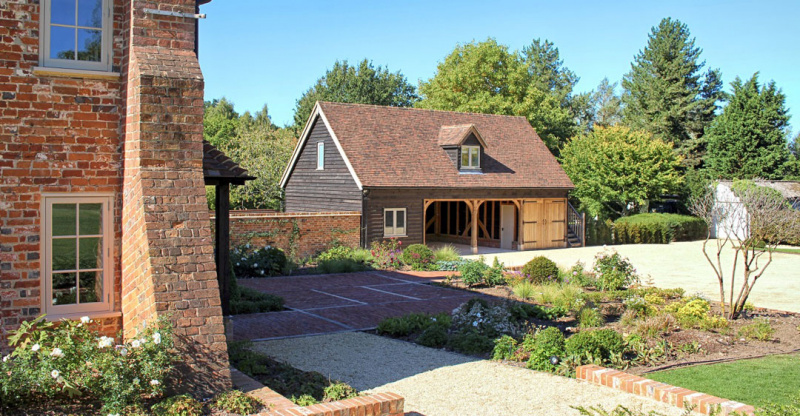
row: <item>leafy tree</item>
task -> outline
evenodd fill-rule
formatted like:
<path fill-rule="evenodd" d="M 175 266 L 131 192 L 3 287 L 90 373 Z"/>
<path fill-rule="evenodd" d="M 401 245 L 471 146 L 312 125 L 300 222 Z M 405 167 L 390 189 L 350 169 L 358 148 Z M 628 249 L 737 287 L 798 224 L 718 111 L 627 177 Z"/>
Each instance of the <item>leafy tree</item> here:
<path fill-rule="evenodd" d="M 231 207 L 241 209 L 251 208 L 268 209 L 281 209 L 282 194 L 278 184 L 283 170 L 287 164 L 297 140 L 293 130 L 288 128 L 279 128 L 272 123 L 266 105 L 252 116 L 248 111 L 238 117 L 233 104 L 223 99 L 206 102 L 206 111 L 204 119 L 204 134 L 216 147 L 257 178 L 239 186 L 232 186 L 230 192 Z M 207 187 L 207 197 L 211 209 L 215 201 L 215 191 L 213 187 Z"/>
<path fill-rule="evenodd" d="M 552 93 L 561 103 L 562 107 L 570 107 L 570 100 L 573 89 L 579 80 L 575 73 L 564 66 L 558 50 L 553 43 L 547 40 L 534 39 L 530 45 L 523 48 L 522 55 L 531 77 L 531 81 L 536 88 Z"/>
<path fill-rule="evenodd" d="M 217 147 L 230 140 L 235 136 L 239 121 L 239 116 L 232 103 L 224 98 L 204 102 L 204 106 L 205 112 L 203 121 L 204 135 L 204 139 Z"/>
<path fill-rule="evenodd" d="M 701 49 L 695 46 L 695 39 L 690 37 L 690 32 L 687 26 L 679 21 L 666 18 L 651 30 L 647 46 L 636 55 L 630 72 L 623 77 L 623 114 L 626 125 L 651 132 L 656 137 L 673 144 L 680 154 L 686 157 L 690 165 L 699 165 L 697 152 L 703 149 L 702 136 L 705 128 L 714 116 L 718 101 L 722 99 L 720 74 L 718 70 L 709 70 L 703 77 L 701 72 L 705 63 L 699 61 Z"/>
<path fill-rule="evenodd" d="M 557 51 L 553 52 L 552 44 L 534 41 L 533 45 L 525 50 L 530 59 L 490 38 L 486 41 L 459 45 L 438 65 L 435 77 L 420 83 L 420 92 L 424 99 L 416 103 L 416 107 L 455 111 L 525 116 L 552 152 L 557 152 L 560 142 L 573 135 L 576 130 L 574 116 L 569 107 L 564 106 L 564 92 L 568 86 L 570 91 L 573 76 L 562 70 Z"/>
<path fill-rule="evenodd" d="M 729 103 L 710 127 L 707 136 L 709 153 L 707 157 L 707 165 L 719 178 L 748 179 L 759 177 L 771 179 L 781 179 L 787 172 L 790 153 L 787 147 L 787 131 L 789 116 L 785 104 L 785 95 L 771 82 L 760 87 L 757 72 L 748 81 L 743 81 L 737 77 L 732 84 L 733 93 Z"/>
<path fill-rule="evenodd" d="M 317 80 L 316 84 L 307 91 L 303 95 L 297 102 L 294 115 L 295 129 L 302 129 L 311 113 L 314 105 L 317 101 L 326 101 L 406 107 L 412 106 L 418 98 L 414 86 L 408 83 L 405 77 L 399 71 L 392 73 L 387 69 L 380 66 L 374 67 L 371 61 L 365 59 L 356 66 L 351 65 L 346 61 L 336 61 L 332 69 L 328 70 L 325 75 Z"/>
<path fill-rule="evenodd" d="M 575 185 L 573 195 L 579 199 L 582 207 L 592 216 L 625 216 L 632 210 L 638 208 L 645 211 L 650 201 L 676 190 L 680 185 L 682 180 L 678 172 L 681 158 L 674 153 L 671 146 L 647 132 L 622 126 L 603 127 L 599 125 L 590 133 L 573 138 L 562 149 L 560 160 L 565 171 Z"/>

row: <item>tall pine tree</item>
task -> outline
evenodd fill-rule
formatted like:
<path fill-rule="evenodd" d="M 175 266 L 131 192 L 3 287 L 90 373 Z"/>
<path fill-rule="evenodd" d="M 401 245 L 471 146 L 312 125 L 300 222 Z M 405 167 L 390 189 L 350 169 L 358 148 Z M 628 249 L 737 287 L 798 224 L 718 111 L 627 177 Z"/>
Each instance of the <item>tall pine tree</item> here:
<path fill-rule="evenodd" d="M 707 167 L 718 177 L 728 179 L 749 179 L 753 178 L 780 179 L 791 173 L 790 154 L 787 144 L 787 131 L 789 116 L 785 104 L 785 96 L 772 81 L 760 87 L 757 73 L 744 82 L 737 77 L 732 84 L 733 94 L 721 115 L 717 117 L 709 129 L 707 134 L 708 146 Z"/>
<path fill-rule="evenodd" d="M 651 30 L 647 46 L 635 56 L 630 72 L 624 76 L 622 83 L 623 88 L 624 122 L 631 127 L 648 131 L 668 142 L 672 142 L 678 153 L 684 156 L 689 166 L 697 166 L 705 145 L 701 139 L 705 128 L 713 118 L 718 102 L 722 97 L 720 74 L 718 70 L 710 70 L 703 75 L 701 71 L 705 63 L 700 61 L 701 49 L 695 46 L 695 39 L 691 37 L 688 27 L 680 21 L 666 18 Z"/>

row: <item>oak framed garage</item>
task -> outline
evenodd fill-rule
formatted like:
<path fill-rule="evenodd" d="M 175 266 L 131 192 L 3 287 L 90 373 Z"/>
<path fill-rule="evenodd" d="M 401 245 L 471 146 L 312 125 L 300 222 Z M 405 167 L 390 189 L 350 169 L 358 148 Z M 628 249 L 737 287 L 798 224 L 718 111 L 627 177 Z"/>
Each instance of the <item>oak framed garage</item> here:
<path fill-rule="evenodd" d="M 568 203 L 567 196 L 573 185 L 560 166 L 524 117 L 516 117 L 363 105 L 320 102 L 316 104 L 281 180 L 287 212 L 357 211 L 362 213 L 361 228 L 361 245 L 367 247 L 371 242 L 389 238 L 399 238 L 404 244 L 442 242 L 469 244 L 474 252 L 481 246 L 523 250 L 583 245 L 583 220 Z"/>

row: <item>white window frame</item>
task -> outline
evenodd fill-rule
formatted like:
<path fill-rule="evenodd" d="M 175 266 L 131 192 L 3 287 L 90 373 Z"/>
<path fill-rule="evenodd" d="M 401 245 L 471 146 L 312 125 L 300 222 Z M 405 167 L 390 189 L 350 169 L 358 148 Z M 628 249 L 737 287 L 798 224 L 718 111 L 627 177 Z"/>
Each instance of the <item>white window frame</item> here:
<path fill-rule="evenodd" d="M 407 229 L 408 225 L 407 220 L 407 208 L 385 208 L 383 212 L 384 232 L 384 237 L 403 237 L 407 236 Z M 386 216 L 390 211 L 392 214 L 392 227 L 387 226 L 386 221 Z M 403 221 L 404 224 L 403 227 L 398 227 L 397 222 L 398 214 L 402 213 Z"/>
<path fill-rule="evenodd" d="M 461 169 L 480 169 L 480 146 L 462 146 L 460 155 L 461 159 Z M 473 166 L 472 163 L 472 157 L 473 153 L 477 153 L 477 165 Z M 467 159 L 468 163 L 466 165 L 463 163 L 465 154 L 467 155 Z"/>
<path fill-rule="evenodd" d="M 114 306 L 113 295 L 113 254 L 114 238 L 113 225 L 114 199 L 113 194 L 97 193 L 72 193 L 68 194 L 42 194 L 42 222 L 40 243 L 41 247 L 41 305 L 43 313 L 47 314 L 48 319 L 59 318 L 71 318 L 86 315 L 90 316 L 105 312 L 111 312 Z M 53 227 L 52 208 L 53 204 L 74 204 L 102 204 L 101 212 L 103 216 L 102 221 L 102 276 L 103 291 L 100 302 L 94 302 L 85 304 L 53 305 L 52 274 L 52 231 Z"/>
<path fill-rule="evenodd" d="M 323 142 L 318 142 L 317 145 L 317 170 L 324 170 L 325 160 L 325 143 Z"/>
<path fill-rule="evenodd" d="M 112 61 L 113 21 L 112 16 L 113 0 L 102 0 L 102 4 L 101 45 L 100 62 L 82 61 L 77 60 L 50 58 L 50 42 L 51 24 L 52 0 L 41 0 L 40 5 L 40 37 L 39 42 L 40 50 L 39 63 L 40 67 L 109 72 L 112 70 Z"/>

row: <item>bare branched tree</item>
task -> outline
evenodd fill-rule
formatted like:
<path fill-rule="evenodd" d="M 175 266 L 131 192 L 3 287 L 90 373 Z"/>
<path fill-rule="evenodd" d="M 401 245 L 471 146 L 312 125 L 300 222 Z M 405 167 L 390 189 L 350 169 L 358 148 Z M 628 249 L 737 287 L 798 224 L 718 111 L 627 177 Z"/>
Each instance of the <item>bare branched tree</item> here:
<path fill-rule="evenodd" d="M 751 182 L 734 182 L 734 198 L 721 198 L 716 186 L 709 187 L 706 192 L 690 201 L 690 209 L 693 214 L 703 219 L 708 226 L 708 233 L 702 247 L 704 255 L 714 271 L 719 284 L 720 303 L 722 307 L 722 315 L 730 319 L 738 318 L 755 284 L 762 276 L 773 260 L 773 254 L 779 243 L 790 241 L 796 241 L 800 235 L 800 211 L 793 209 L 778 192 L 765 186 L 760 186 L 760 181 Z M 729 275 L 723 267 L 722 257 L 725 249 L 732 249 L 734 258 Z M 741 267 L 740 273 L 742 281 L 736 296 L 737 267 Z M 717 230 L 714 241 L 716 249 L 712 250 L 709 246 L 713 230 Z M 729 290 L 727 302 L 725 288 L 726 279 L 729 280 Z"/>

